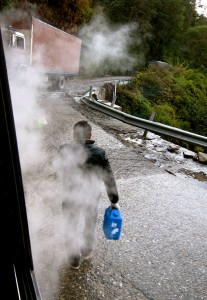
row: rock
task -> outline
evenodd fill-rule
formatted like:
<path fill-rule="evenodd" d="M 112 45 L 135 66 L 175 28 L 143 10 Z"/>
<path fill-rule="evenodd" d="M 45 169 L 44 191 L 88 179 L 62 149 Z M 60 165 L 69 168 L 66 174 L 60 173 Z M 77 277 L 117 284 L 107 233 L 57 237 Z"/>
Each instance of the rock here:
<path fill-rule="evenodd" d="M 197 158 L 197 154 L 195 152 L 185 149 L 187 150 L 183 150 L 183 156 L 186 158 Z"/>
<path fill-rule="evenodd" d="M 97 94 L 95 93 L 93 93 L 92 96 L 95 100 L 98 100 Z"/>
<path fill-rule="evenodd" d="M 168 62 L 158 61 L 151 61 L 150 60 L 149 65 L 154 65 L 158 67 L 163 68 L 171 67 L 173 66 L 167 63 Z"/>
<path fill-rule="evenodd" d="M 198 152 L 198 161 L 203 164 L 207 164 L 207 154 L 200 152 Z"/>
<path fill-rule="evenodd" d="M 105 99 L 109 100 L 107 101 L 112 101 L 113 99 L 114 84 L 112 83 L 105 83 L 103 86 L 103 87 L 105 90 Z"/>
<path fill-rule="evenodd" d="M 168 146 L 167 150 L 170 152 L 175 153 L 179 153 L 180 149 L 181 148 L 177 145 L 172 144 Z"/>

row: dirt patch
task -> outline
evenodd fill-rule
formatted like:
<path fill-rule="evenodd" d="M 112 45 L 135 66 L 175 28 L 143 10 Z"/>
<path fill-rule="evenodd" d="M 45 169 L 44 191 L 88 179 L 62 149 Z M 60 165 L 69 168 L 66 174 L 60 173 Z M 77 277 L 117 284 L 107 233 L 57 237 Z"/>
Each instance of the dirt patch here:
<path fill-rule="evenodd" d="M 183 174 L 187 176 L 198 180 L 199 181 L 203 182 L 207 182 L 207 177 L 205 173 L 203 172 L 194 172 L 190 170 L 183 168 L 181 169 L 180 170 L 179 168 L 178 173 Z"/>

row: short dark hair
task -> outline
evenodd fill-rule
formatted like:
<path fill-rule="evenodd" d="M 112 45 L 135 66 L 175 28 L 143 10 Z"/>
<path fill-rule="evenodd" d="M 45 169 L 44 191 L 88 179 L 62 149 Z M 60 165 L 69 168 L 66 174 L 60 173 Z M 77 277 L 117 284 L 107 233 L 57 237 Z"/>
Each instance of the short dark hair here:
<path fill-rule="evenodd" d="M 83 120 L 78 122 L 74 125 L 73 129 L 75 134 L 75 135 L 78 140 L 86 140 L 90 135 L 92 131 L 92 127 L 91 126 L 87 121 Z"/>

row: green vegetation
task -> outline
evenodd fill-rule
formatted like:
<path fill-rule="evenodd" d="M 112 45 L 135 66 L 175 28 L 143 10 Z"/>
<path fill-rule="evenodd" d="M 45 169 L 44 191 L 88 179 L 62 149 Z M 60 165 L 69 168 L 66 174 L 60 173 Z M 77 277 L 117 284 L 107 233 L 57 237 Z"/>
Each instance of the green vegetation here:
<path fill-rule="evenodd" d="M 149 118 L 152 111 L 156 112 L 155 121 L 186 130 L 202 135 L 207 135 L 207 75 L 195 69 L 187 69 L 181 66 L 177 67 L 161 67 L 150 65 L 149 67 L 142 71 L 136 73 L 129 84 L 125 85 L 119 85 L 117 89 L 117 102 L 123 109 L 123 111 L 136 116 L 145 118 Z"/>
<path fill-rule="evenodd" d="M 201 26 L 197 26 L 188 28 L 180 44 L 180 58 L 181 56 L 183 62 L 187 62 L 189 65 L 195 68 L 200 68 L 202 67 L 207 68 L 207 25 L 203 25 Z"/>
<path fill-rule="evenodd" d="M 2 10 L 11 8 L 13 4 L 13 1 L 11 0 L 0 0 L 0 12 Z"/>
<path fill-rule="evenodd" d="M 86 23 L 91 19 L 93 12 L 92 0 L 60 0 L 62 1 L 56 0 L 0 0 L 0 11 L 10 8 L 16 9 L 25 13 L 31 14 L 39 18 L 60 29 L 71 33 L 72 34 L 77 34 L 78 26 L 82 25 Z"/>

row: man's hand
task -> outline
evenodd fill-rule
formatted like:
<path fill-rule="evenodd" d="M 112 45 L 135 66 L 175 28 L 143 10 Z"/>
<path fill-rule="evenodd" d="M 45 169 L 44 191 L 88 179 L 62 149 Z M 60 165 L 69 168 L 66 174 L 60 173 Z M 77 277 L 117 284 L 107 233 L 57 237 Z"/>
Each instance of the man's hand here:
<path fill-rule="evenodd" d="M 111 203 L 111 207 L 114 208 L 118 209 L 119 211 L 120 209 L 120 207 L 118 203 Z"/>

